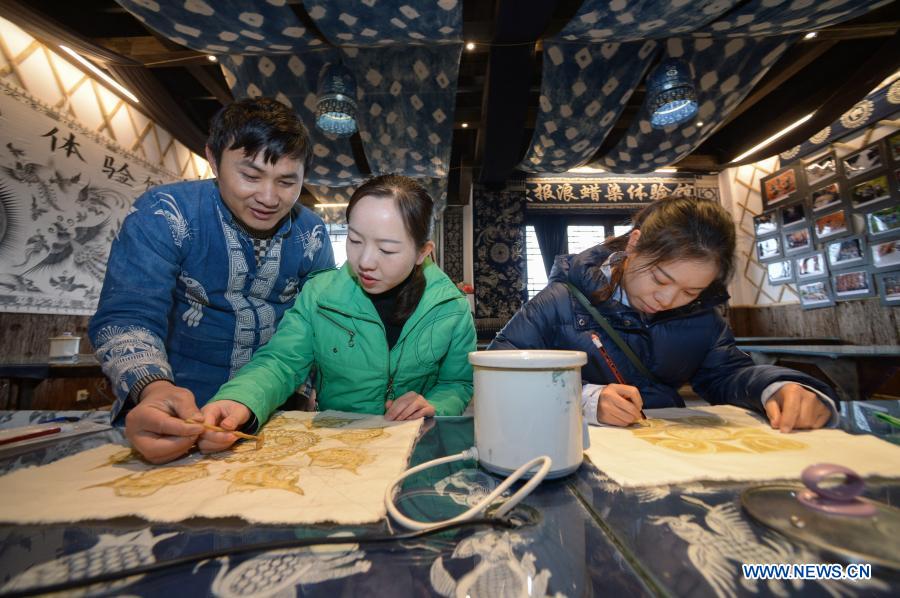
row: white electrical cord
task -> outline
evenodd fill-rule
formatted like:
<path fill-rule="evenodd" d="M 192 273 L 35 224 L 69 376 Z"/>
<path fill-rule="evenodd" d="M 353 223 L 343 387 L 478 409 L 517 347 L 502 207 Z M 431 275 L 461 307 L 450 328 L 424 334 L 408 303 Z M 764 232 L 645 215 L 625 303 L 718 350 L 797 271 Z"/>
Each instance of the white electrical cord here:
<path fill-rule="evenodd" d="M 425 530 L 433 527 L 471 519 L 485 511 L 491 503 L 530 470 L 540 464 L 539 468 L 532 478 L 503 503 L 495 512 L 495 516 L 500 517 L 504 515 L 530 494 L 535 487 L 545 478 L 552 465 L 550 456 L 539 456 L 525 463 L 511 474 L 493 491 L 480 502 L 465 512 L 448 520 L 433 522 L 422 522 L 414 520 L 402 514 L 394 503 L 395 490 L 400 483 L 409 476 L 434 466 L 466 459 L 479 460 L 476 446 L 458 454 L 429 461 L 408 470 L 390 484 L 385 493 L 385 504 L 388 512 L 393 519 L 408 529 Z"/>

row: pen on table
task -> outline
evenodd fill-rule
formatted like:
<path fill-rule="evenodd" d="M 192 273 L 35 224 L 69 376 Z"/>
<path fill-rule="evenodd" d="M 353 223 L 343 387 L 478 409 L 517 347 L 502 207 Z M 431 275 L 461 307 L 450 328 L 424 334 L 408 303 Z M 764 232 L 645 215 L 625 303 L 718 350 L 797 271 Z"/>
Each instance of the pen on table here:
<path fill-rule="evenodd" d="M 593 343 L 600 353 L 609 368 L 612 372 L 618 384 L 628 385 L 627 383 L 603 345 L 599 337 L 596 333 L 592 333 L 591 336 Z M 640 413 L 641 419 L 646 420 L 647 418 L 642 409 L 640 409 Z"/>
<path fill-rule="evenodd" d="M 0 439 L 0 445 L 8 444 L 28 439 L 55 434 L 61 432 L 61 427 L 55 427 L 51 428 L 48 428 L 8 438 Z"/>

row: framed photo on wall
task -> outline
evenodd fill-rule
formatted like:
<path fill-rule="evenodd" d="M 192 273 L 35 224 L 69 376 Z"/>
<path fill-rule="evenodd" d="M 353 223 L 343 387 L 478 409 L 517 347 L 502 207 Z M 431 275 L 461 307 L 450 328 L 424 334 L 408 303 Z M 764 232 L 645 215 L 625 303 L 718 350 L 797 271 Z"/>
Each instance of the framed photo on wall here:
<path fill-rule="evenodd" d="M 767 277 L 769 284 L 774 285 L 783 284 L 794 281 L 792 263 L 790 260 L 784 260 L 767 264 Z"/>
<path fill-rule="evenodd" d="M 888 137 L 888 148 L 892 158 L 895 163 L 900 163 L 900 132 L 898 132 Z"/>
<path fill-rule="evenodd" d="M 801 304 L 804 309 L 810 309 L 833 306 L 835 303 L 828 280 L 824 280 L 798 284 L 798 289 Z"/>
<path fill-rule="evenodd" d="M 762 202 L 764 211 L 774 206 L 783 204 L 792 199 L 797 195 L 798 189 L 797 174 L 794 166 L 792 165 L 764 178 L 761 180 L 762 190 Z"/>
<path fill-rule="evenodd" d="M 883 166 L 883 161 L 880 150 L 880 145 L 875 143 L 843 158 L 843 165 L 845 174 L 847 178 L 853 178 Z"/>
<path fill-rule="evenodd" d="M 812 249 L 812 237 L 808 228 L 805 227 L 784 232 L 784 251 L 785 255 L 789 254 L 793 254 L 806 251 Z"/>
<path fill-rule="evenodd" d="M 782 227 L 786 229 L 806 224 L 806 210 L 805 206 L 802 202 L 781 208 L 781 217 Z"/>
<path fill-rule="evenodd" d="M 797 281 L 802 281 L 825 277 L 829 274 L 826 265 L 826 260 L 823 251 L 819 251 L 806 255 L 800 257 L 794 258 L 794 267 Z"/>
<path fill-rule="evenodd" d="M 858 184 L 853 185 L 850 195 L 850 201 L 851 205 L 854 209 L 858 209 L 873 203 L 890 198 L 890 191 L 887 174 L 881 174 L 881 175 L 868 179 Z"/>
<path fill-rule="evenodd" d="M 817 212 L 839 206 L 842 202 L 840 190 L 841 183 L 837 180 L 822 187 L 813 190 L 810 194 L 810 204 L 814 212 Z"/>
<path fill-rule="evenodd" d="M 869 235 L 874 238 L 892 236 L 900 231 L 900 205 L 894 205 L 866 214 L 866 222 Z"/>
<path fill-rule="evenodd" d="M 756 249 L 758 261 L 762 262 L 769 261 L 782 257 L 783 253 L 782 251 L 781 238 L 777 236 L 770 238 L 756 241 Z"/>
<path fill-rule="evenodd" d="M 825 253 L 827 257 L 829 268 L 836 269 L 864 265 L 867 261 L 867 256 L 865 250 L 865 239 L 860 235 L 855 236 L 830 242 L 825 245 Z"/>
<path fill-rule="evenodd" d="M 754 224 L 754 230 L 756 237 L 761 237 L 775 232 L 778 230 L 777 211 L 773 210 L 759 215 L 753 218 Z"/>
<path fill-rule="evenodd" d="M 871 244 L 870 247 L 871 263 L 874 268 L 880 269 L 896 267 L 900 267 L 900 240 L 895 239 Z"/>
<path fill-rule="evenodd" d="M 806 176 L 807 184 L 811 186 L 834 176 L 837 174 L 837 161 L 833 152 L 829 152 L 815 157 L 808 161 L 804 161 L 804 169 Z"/>
<path fill-rule="evenodd" d="M 874 284 L 871 275 L 867 270 L 863 269 L 858 270 L 854 269 L 837 273 L 832 276 L 832 282 L 835 299 L 839 300 L 854 299 L 874 296 L 875 292 Z"/>
<path fill-rule="evenodd" d="M 889 272 L 879 273 L 875 275 L 878 289 L 882 304 L 894 306 L 900 305 L 900 271 L 891 271 Z"/>
<path fill-rule="evenodd" d="M 843 209 L 837 211 L 828 213 L 817 217 L 814 221 L 814 228 L 817 239 L 822 240 L 831 238 L 836 236 L 850 234 L 852 231 L 847 215 Z"/>

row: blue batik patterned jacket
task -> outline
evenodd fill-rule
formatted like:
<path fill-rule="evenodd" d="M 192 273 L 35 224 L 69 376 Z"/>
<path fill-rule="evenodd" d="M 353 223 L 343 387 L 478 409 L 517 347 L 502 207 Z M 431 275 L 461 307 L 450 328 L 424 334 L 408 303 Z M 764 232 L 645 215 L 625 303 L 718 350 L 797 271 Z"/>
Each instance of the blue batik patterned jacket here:
<path fill-rule="evenodd" d="M 90 322 L 89 334 L 105 373 L 112 383 L 116 397 L 110 418 L 116 422 L 134 405 L 135 391 L 153 380 L 167 379 L 194 392 L 198 406 L 203 404 L 250 359 L 254 351 L 271 338 L 285 311 L 289 308 L 311 272 L 334 267 L 333 251 L 322 219 L 298 203 L 279 228 L 258 264 L 252 239 L 235 220 L 223 202 L 214 179 L 165 185 L 151 189 L 137 200 L 113 243 L 98 310 Z"/>

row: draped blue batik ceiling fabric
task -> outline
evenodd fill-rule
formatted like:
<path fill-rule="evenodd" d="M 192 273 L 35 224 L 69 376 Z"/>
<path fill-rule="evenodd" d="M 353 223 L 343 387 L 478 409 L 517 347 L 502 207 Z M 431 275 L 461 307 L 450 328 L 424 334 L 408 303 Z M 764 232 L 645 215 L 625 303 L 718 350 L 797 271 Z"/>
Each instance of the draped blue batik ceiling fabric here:
<path fill-rule="evenodd" d="M 658 42 L 649 40 L 627 43 L 547 43 L 545 47 L 542 86 L 537 120 L 529 150 L 518 169 L 533 173 L 563 172 L 587 162 L 596 152 L 620 116 L 629 98 L 657 53 Z"/>
<path fill-rule="evenodd" d="M 347 139 L 332 139 L 313 126 L 318 76 L 327 62 L 342 61 L 356 77 L 360 136 L 373 174 L 397 173 L 418 178 L 434 195 L 439 208 L 445 200 L 453 131 L 455 97 L 462 42 L 462 3 L 458 0 L 435 0 L 412 2 L 405 0 L 305 0 L 302 5 L 327 43 L 306 29 L 286 0 L 187 0 L 183 1 L 121 0 L 120 4 L 162 35 L 193 49 L 217 55 L 235 98 L 269 95 L 291 105 L 307 125 L 314 140 L 314 158 L 306 178 L 311 186 L 354 187 L 362 180 Z M 334 191 L 316 197 L 336 197 Z"/>
<path fill-rule="evenodd" d="M 665 55 L 681 56 L 693 65 L 701 111 L 696 121 L 661 130 L 652 130 L 645 111 L 618 144 L 596 162 L 597 166 L 623 173 L 645 173 L 673 163 L 690 153 L 707 139 L 796 38 L 794 34 L 837 24 L 889 3 L 885 0 L 752 0 L 742 3 L 737 0 L 585 0 L 576 14 L 554 39 L 546 42 L 540 109 L 528 152 L 518 168 L 530 172 L 562 172 L 591 160 L 590 148 L 598 148 L 621 113 L 622 105 L 644 77 L 620 77 L 616 65 L 637 41 L 669 38 Z M 597 53 L 597 49 L 624 42 L 618 52 Z M 648 64 L 636 57 L 632 67 L 642 75 Z M 587 56 L 592 58 L 603 55 L 600 63 L 585 65 Z M 590 102 L 595 98 L 602 98 L 602 106 L 597 110 Z M 551 60 L 554 46 L 564 59 Z M 606 93 L 612 82 L 617 84 L 615 94 Z M 584 111 L 590 104 L 594 117 Z"/>
<path fill-rule="evenodd" d="M 828 27 L 854 18 L 891 3 L 894 0 L 752 0 L 712 23 L 701 32 L 705 35 L 726 36 L 740 36 L 781 35 L 803 33 Z"/>
<path fill-rule="evenodd" d="M 806 156 L 820 149 L 841 138 L 860 131 L 864 127 L 871 126 L 883 119 L 889 118 L 900 112 L 900 77 L 870 93 L 830 125 L 821 130 L 802 143 L 779 154 L 783 162 Z"/>
<path fill-rule="evenodd" d="M 304 5 L 317 27 L 332 44 L 343 47 L 342 61 L 356 77 L 360 137 L 373 175 L 395 173 L 417 178 L 431 193 L 440 212 L 446 202 L 447 177 L 449 173 L 459 63 L 462 50 L 462 4 L 456 0 L 440 0 L 412 3 L 401 0 L 371 0 L 353 3 L 316 0 L 307 0 Z"/>
<path fill-rule="evenodd" d="M 358 183 L 364 178 L 356 164 L 349 139 L 329 136 L 315 127 L 316 90 L 319 71 L 328 61 L 340 61 L 340 52 L 333 48 L 323 48 L 318 51 L 289 55 L 257 56 L 220 56 L 220 63 L 232 93 L 236 98 L 270 96 L 293 108 L 307 126 L 313 145 L 313 157 L 305 178 L 309 184 L 340 187 Z"/>
<path fill-rule="evenodd" d="M 743 99 L 790 45 L 794 39 L 785 37 L 741 38 L 674 38 L 667 40 L 664 58 L 679 58 L 690 64 L 694 72 L 698 106 L 698 113 L 695 121 L 658 129 L 652 128 L 649 121 L 650 116 L 645 103 L 638 117 L 618 144 L 610 150 L 597 166 L 619 173 L 647 173 L 682 159 L 707 138 Z"/>
<path fill-rule="evenodd" d="M 612 41 L 621 42 L 681 35 L 695 31 L 707 24 L 740 2 L 737 0 L 585 0 L 576 14 L 558 35 L 560 40 L 600 42 Z"/>
<path fill-rule="evenodd" d="M 213 54 L 268 54 L 294 52 L 321 45 L 321 41 L 312 36 L 285 1 L 211 0 L 187 0 L 176 2 L 169 0 L 117 0 L 118 4 L 151 28 L 176 43 L 201 52 Z"/>
<path fill-rule="evenodd" d="M 316 0 L 303 0 L 304 7 L 319 29 L 334 45 L 349 46 L 364 46 L 425 43 L 440 41 L 461 41 L 462 23 L 462 0 L 358 0 L 354 1 Z"/>

